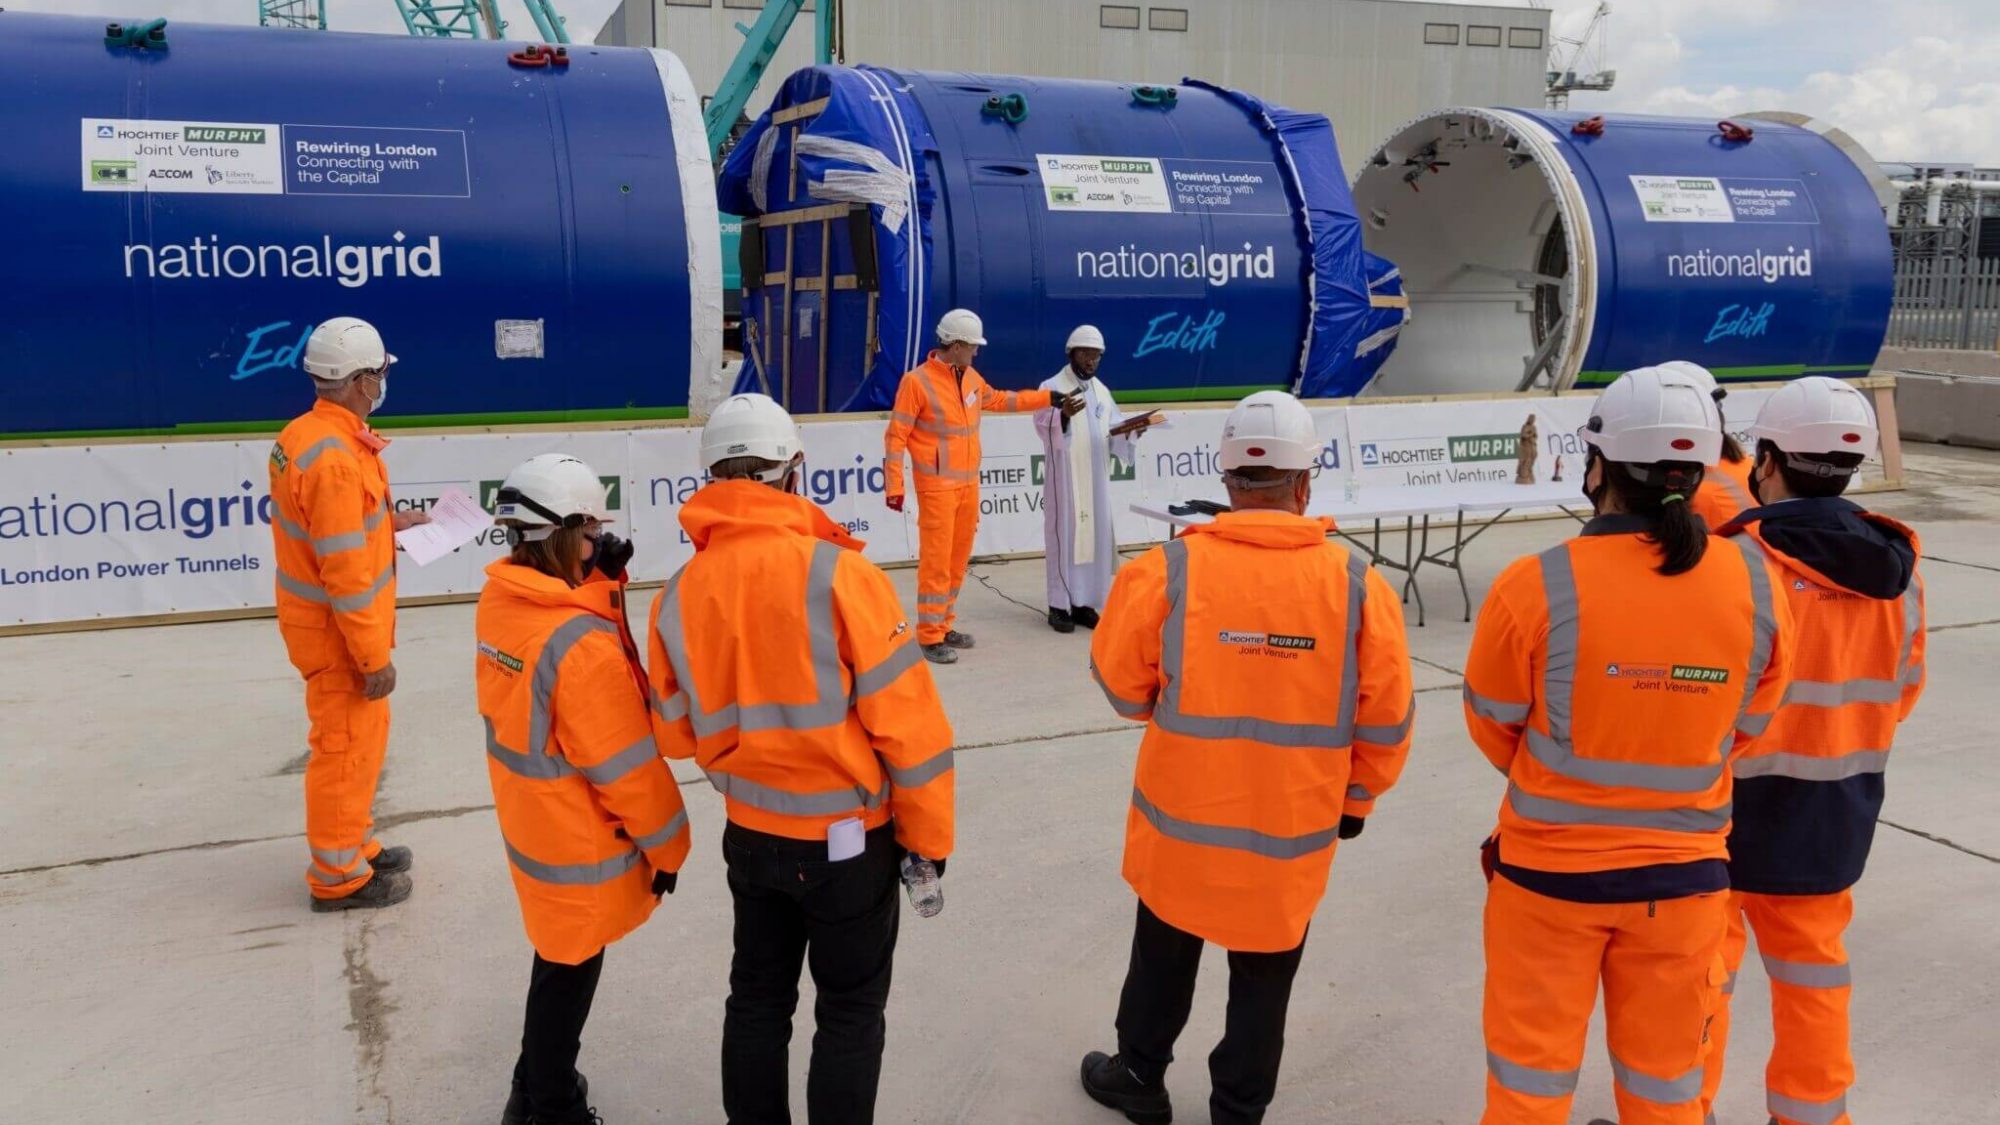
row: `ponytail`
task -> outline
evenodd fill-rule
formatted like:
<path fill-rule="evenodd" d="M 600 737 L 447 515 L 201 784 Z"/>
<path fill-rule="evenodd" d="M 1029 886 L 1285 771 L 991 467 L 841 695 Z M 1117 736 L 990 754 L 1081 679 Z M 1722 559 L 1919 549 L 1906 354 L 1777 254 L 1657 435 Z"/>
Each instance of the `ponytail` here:
<path fill-rule="evenodd" d="M 1616 495 L 1620 510 L 1645 518 L 1651 525 L 1646 539 L 1657 547 L 1662 558 L 1655 571 L 1669 577 L 1691 571 L 1704 558 L 1710 536 L 1704 521 L 1691 510 L 1688 501 L 1700 482 L 1701 466 L 1690 463 L 1668 462 L 1645 466 L 1606 462 L 1604 477 L 1606 484 Z M 1634 473 L 1635 469 L 1656 483 L 1643 482 Z"/>
<path fill-rule="evenodd" d="M 1722 435 L 1722 441 L 1721 460 L 1733 463 L 1741 463 L 1747 459 L 1746 452 L 1736 438 L 1725 429 Z"/>

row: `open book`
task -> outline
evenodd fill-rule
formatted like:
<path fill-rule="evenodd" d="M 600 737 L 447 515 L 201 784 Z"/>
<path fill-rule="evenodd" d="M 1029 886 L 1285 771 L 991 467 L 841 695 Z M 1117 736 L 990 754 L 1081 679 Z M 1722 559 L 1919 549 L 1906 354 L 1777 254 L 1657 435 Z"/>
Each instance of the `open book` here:
<path fill-rule="evenodd" d="M 1108 432 L 1112 436 L 1124 436 L 1145 428 L 1163 424 L 1166 420 L 1165 415 L 1156 411 L 1129 418 L 1110 428 Z"/>

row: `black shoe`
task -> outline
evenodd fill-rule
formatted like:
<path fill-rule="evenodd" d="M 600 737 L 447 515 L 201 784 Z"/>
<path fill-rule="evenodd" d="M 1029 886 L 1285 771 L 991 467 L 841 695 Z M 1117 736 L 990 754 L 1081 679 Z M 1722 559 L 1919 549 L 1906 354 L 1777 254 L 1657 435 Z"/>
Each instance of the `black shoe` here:
<path fill-rule="evenodd" d="M 1098 611 L 1089 607 L 1071 607 L 1070 615 L 1077 624 L 1090 629 L 1097 628 L 1100 619 Z"/>
<path fill-rule="evenodd" d="M 1070 613 L 1051 606 L 1047 613 L 1047 622 L 1054 631 L 1064 634 L 1074 633 L 1075 625 Z"/>
<path fill-rule="evenodd" d="M 523 1086 L 516 1080 L 512 1085 L 509 1098 L 503 1110 L 501 1125 L 538 1125 L 537 1120 L 530 1110 Z M 577 1092 L 575 1104 L 594 1116 L 595 1111 L 586 1105 L 588 1089 L 587 1077 L 576 1071 Z"/>
<path fill-rule="evenodd" d="M 1169 1096 L 1162 1085 L 1148 1085 L 1141 1082 L 1120 1057 L 1092 1051 L 1083 1058 L 1081 1068 L 1081 1083 L 1087 1094 L 1100 1104 L 1123 1112 L 1128 1120 L 1145 1125 L 1168 1125 L 1173 1120 Z"/>
<path fill-rule="evenodd" d="M 312 898 L 311 909 L 315 912 L 337 912 L 352 909 L 381 908 L 401 903 L 410 896 L 413 886 L 409 875 L 401 872 L 378 872 L 357 891 L 338 898 Z"/>
<path fill-rule="evenodd" d="M 411 869 L 413 861 L 413 850 L 406 846 L 385 846 L 378 855 L 369 861 L 373 869 L 378 873 L 391 873 L 406 872 Z"/>
<path fill-rule="evenodd" d="M 951 664 L 957 662 L 958 658 L 957 652 L 947 644 L 941 643 L 922 645 L 921 650 L 925 659 L 933 663 L 942 664 Z"/>
<path fill-rule="evenodd" d="M 972 635 L 953 630 L 947 633 L 943 643 L 954 649 L 970 649 L 974 647 L 976 642 Z"/>

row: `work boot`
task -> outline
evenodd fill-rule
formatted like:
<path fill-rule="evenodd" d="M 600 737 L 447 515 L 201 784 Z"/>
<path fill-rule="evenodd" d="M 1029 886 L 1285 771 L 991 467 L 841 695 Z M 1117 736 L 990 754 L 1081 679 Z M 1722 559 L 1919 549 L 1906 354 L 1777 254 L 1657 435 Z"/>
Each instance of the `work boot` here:
<path fill-rule="evenodd" d="M 1075 624 L 1069 612 L 1050 606 L 1047 613 L 1047 622 L 1054 631 L 1064 634 L 1074 633 Z"/>
<path fill-rule="evenodd" d="M 939 664 L 951 664 L 957 662 L 958 658 L 957 652 L 947 644 L 941 643 L 921 645 L 923 656 L 931 662 Z"/>
<path fill-rule="evenodd" d="M 512 1085 L 509 1098 L 503 1110 L 501 1125 L 539 1125 L 529 1107 L 523 1086 L 517 1079 Z M 575 1074 L 577 1086 L 576 1105 L 585 1105 L 588 1093 L 588 1080 L 578 1070 Z"/>
<path fill-rule="evenodd" d="M 1099 614 L 1095 609 L 1088 607 L 1071 607 L 1070 615 L 1076 623 L 1090 629 L 1096 628 L 1099 623 Z"/>
<path fill-rule="evenodd" d="M 338 898 L 312 898 L 311 909 L 315 912 L 337 912 L 352 909 L 379 908 L 394 905 L 410 897 L 413 886 L 409 875 L 402 872 L 377 872 L 369 881 L 356 891 Z"/>
<path fill-rule="evenodd" d="M 954 649 L 970 649 L 975 647 L 975 639 L 969 634 L 953 630 L 947 633 L 944 639 L 944 643 Z"/>
<path fill-rule="evenodd" d="M 369 861 L 373 869 L 378 873 L 388 873 L 405 872 L 411 869 L 413 861 L 413 850 L 406 846 L 385 846 L 378 855 Z"/>
<path fill-rule="evenodd" d="M 1121 1057 L 1093 1051 L 1084 1056 L 1081 1067 L 1081 1082 L 1087 1094 L 1100 1104 L 1123 1112 L 1128 1120 L 1145 1125 L 1169 1125 L 1172 1119 L 1171 1102 L 1163 1085 L 1142 1083 Z"/>

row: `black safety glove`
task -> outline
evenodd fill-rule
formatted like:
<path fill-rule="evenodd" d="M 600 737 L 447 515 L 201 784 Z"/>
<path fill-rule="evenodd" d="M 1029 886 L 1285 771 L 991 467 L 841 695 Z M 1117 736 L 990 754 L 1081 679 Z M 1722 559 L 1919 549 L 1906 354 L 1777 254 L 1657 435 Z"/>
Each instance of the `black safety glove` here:
<path fill-rule="evenodd" d="M 634 547 L 631 541 L 620 538 L 608 532 L 601 532 L 597 539 L 594 566 L 607 577 L 616 580 L 624 577 L 627 565 L 633 556 Z"/>
<path fill-rule="evenodd" d="M 664 894 L 671 894 L 675 891 L 677 883 L 677 873 L 662 871 L 656 871 L 652 883 L 651 891 L 657 898 Z"/>
<path fill-rule="evenodd" d="M 1338 826 L 1338 837 L 1342 840 L 1352 839 L 1361 835 L 1365 827 L 1365 818 L 1351 815 L 1343 815 Z"/>

